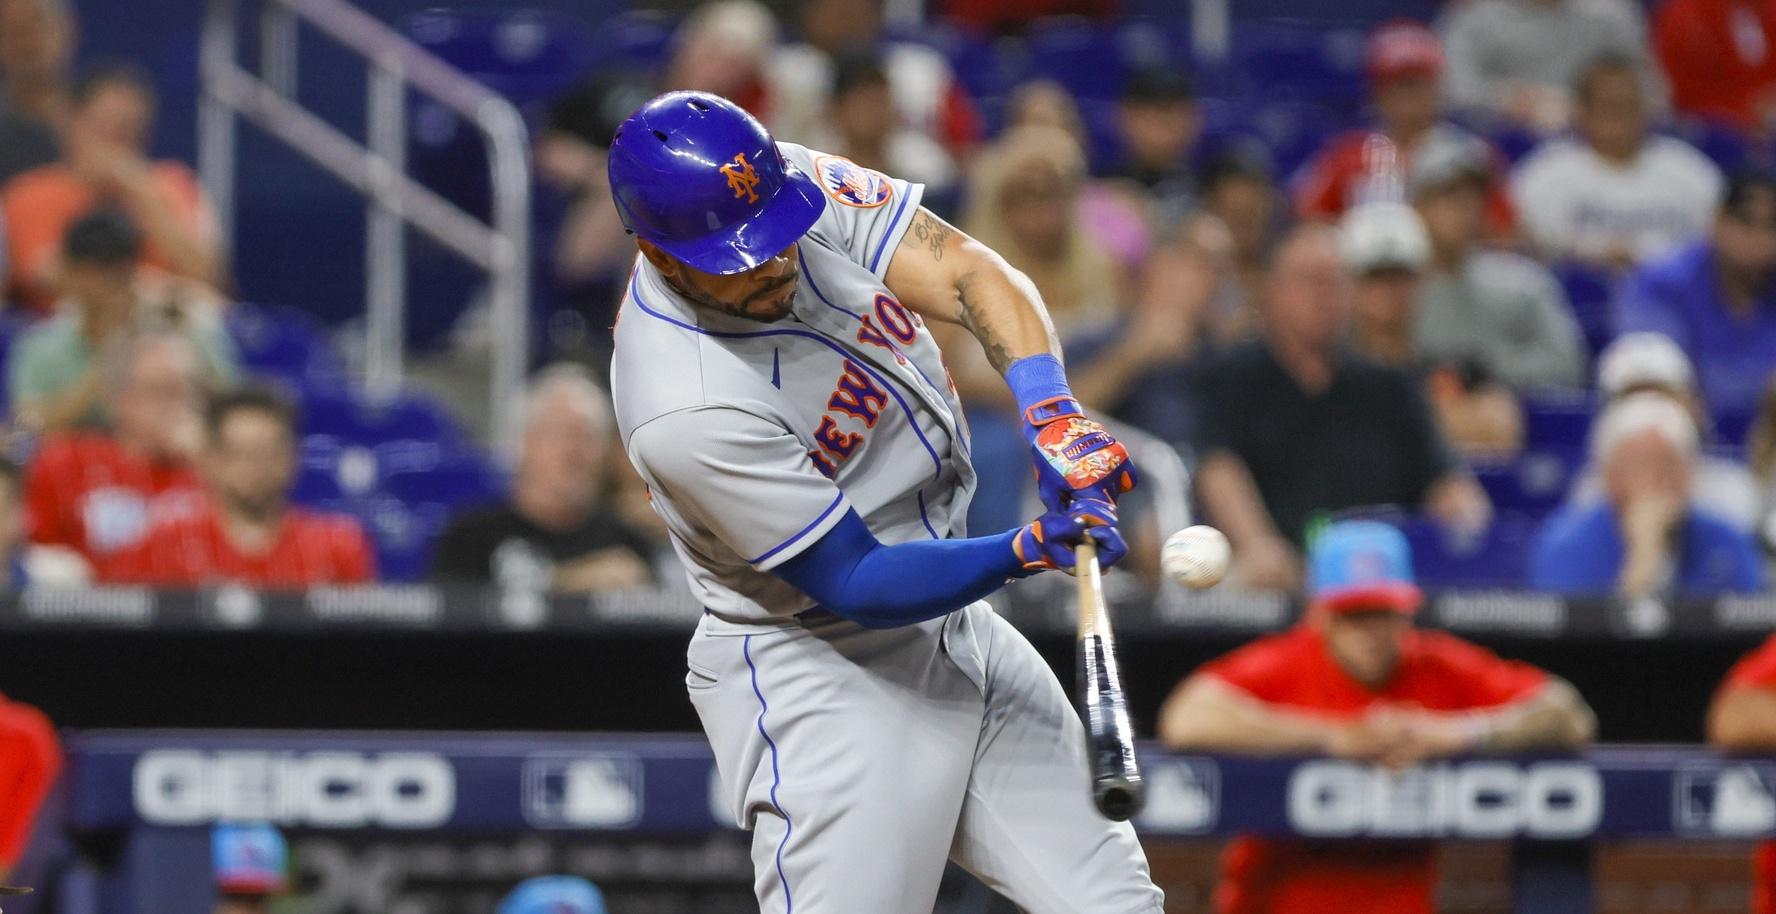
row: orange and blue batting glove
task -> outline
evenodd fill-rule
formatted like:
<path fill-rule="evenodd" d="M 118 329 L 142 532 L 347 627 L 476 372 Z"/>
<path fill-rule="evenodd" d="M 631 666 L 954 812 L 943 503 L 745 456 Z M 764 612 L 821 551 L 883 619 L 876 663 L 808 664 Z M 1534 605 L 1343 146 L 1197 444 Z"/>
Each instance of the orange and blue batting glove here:
<path fill-rule="evenodd" d="M 1020 529 L 1013 541 L 1013 549 L 1026 574 L 1051 569 L 1076 574 L 1076 546 L 1089 537 L 1096 543 L 1100 568 L 1108 569 L 1126 554 L 1127 547 L 1118 529 L 1115 509 L 1109 502 L 1093 499 L 1079 499 L 1066 511 L 1050 511 Z"/>

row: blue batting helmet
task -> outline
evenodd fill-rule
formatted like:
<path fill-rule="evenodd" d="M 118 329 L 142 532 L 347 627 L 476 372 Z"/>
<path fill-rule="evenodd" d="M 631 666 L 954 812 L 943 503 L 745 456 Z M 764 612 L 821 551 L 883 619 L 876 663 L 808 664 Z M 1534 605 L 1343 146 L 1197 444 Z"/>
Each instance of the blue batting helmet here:
<path fill-rule="evenodd" d="M 731 274 L 751 269 L 789 246 L 812 226 L 825 207 L 824 195 L 814 181 L 784 158 L 766 129 L 748 113 L 722 97 L 702 92 L 673 92 L 656 97 L 632 113 L 618 128 L 609 150 L 608 171 L 614 201 L 626 229 L 696 269 L 713 274 Z"/>

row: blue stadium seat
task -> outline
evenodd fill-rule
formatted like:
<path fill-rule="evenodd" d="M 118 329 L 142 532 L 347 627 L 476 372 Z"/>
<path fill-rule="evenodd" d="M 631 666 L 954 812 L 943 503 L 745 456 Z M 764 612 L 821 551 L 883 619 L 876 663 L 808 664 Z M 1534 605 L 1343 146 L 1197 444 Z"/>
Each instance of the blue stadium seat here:
<path fill-rule="evenodd" d="M 1421 585 L 1427 588 L 1521 588 L 1526 575 L 1530 551 L 1539 522 L 1536 518 L 1509 512 L 1500 512 L 1485 532 L 1471 541 L 1458 538 L 1434 522 L 1418 519 L 1405 520 L 1400 525 L 1412 547 L 1414 569 Z"/>
<path fill-rule="evenodd" d="M 381 490 L 410 505 L 436 504 L 455 509 L 498 501 L 506 493 L 507 483 L 504 473 L 496 466 L 478 454 L 466 453 L 451 455 L 430 467 L 405 471 L 391 469 L 382 481 Z"/>
<path fill-rule="evenodd" d="M 1360 30 L 1308 28 L 1286 24 L 1243 22 L 1234 25 L 1230 66 L 1243 86 L 1253 98 L 1285 98 L 1331 106 L 1351 114 L 1366 101 L 1368 91 L 1363 66 L 1364 35 Z"/>
<path fill-rule="evenodd" d="M 1740 168 L 1746 164 L 1751 152 L 1753 141 L 1741 131 L 1730 125 L 1711 120 L 1695 118 L 1682 118 L 1670 124 L 1664 132 L 1696 147 L 1724 171 L 1731 172 Z"/>
<path fill-rule="evenodd" d="M 1614 336 L 1614 321 L 1612 311 L 1612 301 L 1617 280 L 1613 275 L 1595 266 L 1575 261 L 1555 263 L 1553 269 L 1564 290 L 1591 356 L 1595 357 Z"/>
<path fill-rule="evenodd" d="M 468 438 L 455 420 L 442 405 L 428 396 L 411 392 L 399 394 L 385 401 L 377 401 L 354 389 L 310 391 L 302 404 L 301 431 L 304 435 L 330 435 L 344 443 L 373 447 L 390 441 L 413 440 L 432 442 L 445 449 L 461 449 Z"/>
<path fill-rule="evenodd" d="M 984 113 L 1000 111 L 1007 95 L 1028 76 L 1028 57 L 1021 42 L 1015 39 L 992 39 L 971 28 L 960 26 L 949 29 L 951 40 L 939 49 L 947 58 L 957 80 L 969 95 L 981 103 Z M 1003 119 L 987 118 L 987 126 L 995 132 L 1003 126 Z"/>
<path fill-rule="evenodd" d="M 316 505 L 318 509 L 351 515 L 360 521 L 376 552 L 379 579 L 397 582 L 415 581 L 425 576 L 433 543 L 442 528 L 443 511 L 434 507 L 411 507 L 392 497 L 378 496 L 369 499 L 322 502 Z"/>
<path fill-rule="evenodd" d="M 522 106 L 549 100 L 569 86 L 597 62 L 602 45 L 592 27 L 581 18 L 551 9 L 523 8 L 512 10 L 474 9 L 434 9 L 411 16 L 402 23 L 402 31 L 422 47 Z"/>
<path fill-rule="evenodd" d="M 603 65 L 651 68 L 662 63 L 668 55 L 671 39 L 678 22 L 666 12 L 650 9 L 627 10 L 602 23 L 598 29 L 599 57 Z"/>
<path fill-rule="evenodd" d="M 1757 419 L 1757 411 L 1753 409 L 1719 409 L 1713 411 L 1714 438 L 1729 449 L 1736 450 L 1743 448 L 1747 441 L 1751 427 Z M 1741 453 L 1732 455 L 1744 459 Z"/>
<path fill-rule="evenodd" d="M 1539 448 L 1584 448 L 1588 440 L 1589 430 L 1597 408 L 1595 398 L 1589 393 L 1573 391 L 1546 391 L 1526 395 L 1522 400 L 1526 444 L 1532 450 Z"/>
<path fill-rule="evenodd" d="M 1473 468 L 1477 478 L 1498 511 L 1519 513 L 1535 517 L 1545 516 L 1563 503 L 1568 489 L 1585 459 L 1584 448 L 1539 447 L 1527 451 L 1512 460 L 1497 462 L 1477 462 Z"/>
<path fill-rule="evenodd" d="M 344 364 L 319 323 L 310 313 L 291 307 L 239 303 L 230 307 L 225 318 L 225 327 L 240 354 L 243 367 L 248 373 L 285 381 L 298 388 L 335 385 L 343 382 L 346 374 Z"/>
<path fill-rule="evenodd" d="M 1094 23 L 1077 17 L 1056 17 L 1042 20 L 1032 26 L 1026 34 L 1032 76 L 1051 79 L 1067 87 L 1087 109 L 1098 102 L 1113 101 L 1119 97 L 1128 69 L 1120 44 L 1120 31 L 1112 26 Z"/>

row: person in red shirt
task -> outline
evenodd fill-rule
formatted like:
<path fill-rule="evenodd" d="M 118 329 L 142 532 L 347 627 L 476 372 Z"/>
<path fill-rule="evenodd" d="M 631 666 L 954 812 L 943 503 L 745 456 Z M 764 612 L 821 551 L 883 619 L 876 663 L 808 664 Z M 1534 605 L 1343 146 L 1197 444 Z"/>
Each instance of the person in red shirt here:
<path fill-rule="evenodd" d="M 227 582 L 270 589 L 300 589 L 316 585 L 368 583 L 375 578 L 374 561 L 368 540 L 356 520 L 342 515 L 313 512 L 288 504 L 297 466 L 293 408 L 277 394 L 258 388 L 244 388 L 214 397 L 205 415 L 205 449 L 200 459 L 209 497 L 199 511 L 155 524 L 140 545 L 117 561 L 116 581 L 178 587 L 199 587 Z"/>
<path fill-rule="evenodd" d="M 25 488 L 31 540 L 38 545 L 62 547 L 79 554 L 91 565 L 95 578 L 106 579 L 115 556 L 139 543 L 152 521 L 191 513 L 202 502 L 199 480 L 190 460 L 201 440 L 201 421 L 198 410 L 200 356 L 186 337 L 168 332 L 151 332 L 126 340 L 119 351 L 106 353 L 110 431 L 78 430 L 47 437 L 29 469 Z"/>
<path fill-rule="evenodd" d="M 33 707 L 9 700 L 0 694 L 0 881 L 4 880 L 20 862 L 32 833 L 36 818 L 62 766 L 62 754 L 55 729 L 44 715 Z"/>
<path fill-rule="evenodd" d="M 1415 21 L 1397 20 L 1380 26 L 1367 40 L 1366 65 L 1378 127 L 1353 130 L 1333 138 L 1296 177 L 1295 207 L 1303 220 L 1329 221 L 1338 219 L 1347 209 L 1364 202 L 1406 200 L 1406 178 L 1411 159 L 1431 138 L 1440 135 L 1472 136 L 1467 131 L 1442 121 L 1444 102 L 1441 83 L 1444 66 L 1443 48 L 1436 34 Z M 1491 235 L 1508 238 L 1514 230 L 1515 216 L 1501 179 L 1494 181 L 1486 204 Z M 1502 177 L 1502 166 L 1495 162 L 1496 177 Z"/>
<path fill-rule="evenodd" d="M 1331 524 L 1315 541 L 1309 553 L 1311 598 L 1305 622 L 1287 631 L 1261 639 L 1203 667 L 1181 684 L 1162 709 L 1158 736 L 1172 749 L 1273 755 L 1319 754 L 1402 767 L 1435 758 L 1469 753 L 1576 747 L 1591 740 L 1595 716 L 1569 683 L 1526 664 L 1509 661 L 1443 632 L 1418 630 L 1411 621 L 1423 598 L 1413 579 L 1408 544 L 1398 529 L 1371 520 Z M 1220 914 L 1426 914 L 1434 911 L 1435 847 L 1427 842 L 1323 842 L 1242 837 L 1228 845 L 1215 905 Z"/>
<path fill-rule="evenodd" d="M 1769 0 L 1667 0 L 1657 10 L 1652 37 L 1654 49 L 1671 85 L 1673 107 L 1682 112 L 1727 123 L 1754 134 L 1768 135 L 1771 115 L 1776 113 L 1776 3 Z"/>
<path fill-rule="evenodd" d="M 60 283 L 58 256 L 66 228 L 80 217 L 102 205 L 115 205 L 127 213 L 144 235 L 143 266 L 213 286 L 220 268 L 215 216 L 194 172 L 180 162 L 149 160 L 145 154 L 156 100 L 147 78 L 134 68 L 114 66 L 94 71 L 77 84 L 62 136 L 63 160 L 18 174 L 0 188 L 0 212 L 4 216 L 8 292 L 18 303 L 41 315 L 51 311 Z"/>
<path fill-rule="evenodd" d="M 1776 635 L 1732 667 L 1713 700 L 1707 716 L 1707 736 L 1710 744 L 1728 752 L 1768 753 L 1776 749 Z M 1759 843 L 1753 855 L 1752 914 L 1776 914 L 1776 840 Z"/>

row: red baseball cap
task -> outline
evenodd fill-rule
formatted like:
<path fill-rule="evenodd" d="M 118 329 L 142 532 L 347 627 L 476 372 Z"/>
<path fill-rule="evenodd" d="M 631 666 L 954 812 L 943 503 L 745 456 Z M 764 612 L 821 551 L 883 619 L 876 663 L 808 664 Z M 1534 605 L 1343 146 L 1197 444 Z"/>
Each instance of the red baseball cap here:
<path fill-rule="evenodd" d="M 1441 42 L 1437 35 L 1422 24 L 1412 20 L 1400 19 L 1384 24 L 1371 33 L 1366 46 L 1365 64 L 1370 80 L 1378 85 L 1403 77 L 1412 76 L 1439 77 L 1443 71 L 1444 55 Z"/>

